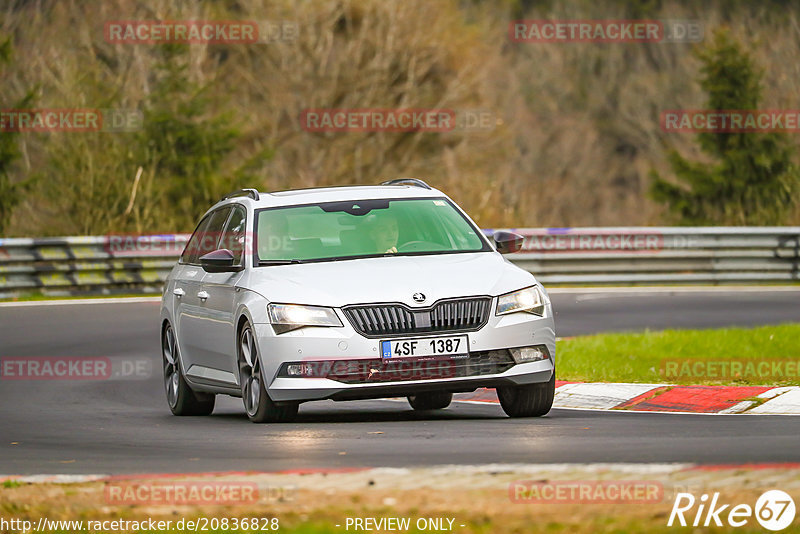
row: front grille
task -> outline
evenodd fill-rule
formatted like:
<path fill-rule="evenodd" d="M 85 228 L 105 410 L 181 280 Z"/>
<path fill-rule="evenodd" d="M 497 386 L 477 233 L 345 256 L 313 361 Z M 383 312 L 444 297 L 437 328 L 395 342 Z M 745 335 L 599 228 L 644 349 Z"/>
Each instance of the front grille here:
<path fill-rule="evenodd" d="M 376 383 L 419 380 L 430 380 L 474 377 L 501 373 L 513 367 L 515 363 L 508 350 L 498 350 L 472 353 L 467 358 L 446 358 L 383 360 L 378 359 L 364 360 L 344 360 L 333 362 L 326 374 L 326 378 L 349 384 Z"/>
<path fill-rule="evenodd" d="M 361 334 L 368 337 L 409 334 L 476 330 L 482 327 L 488 319 L 491 301 L 491 297 L 470 298 L 441 301 L 428 308 L 413 309 L 401 304 L 384 304 L 351 306 L 344 308 L 345 314 L 355 329 Z"/>

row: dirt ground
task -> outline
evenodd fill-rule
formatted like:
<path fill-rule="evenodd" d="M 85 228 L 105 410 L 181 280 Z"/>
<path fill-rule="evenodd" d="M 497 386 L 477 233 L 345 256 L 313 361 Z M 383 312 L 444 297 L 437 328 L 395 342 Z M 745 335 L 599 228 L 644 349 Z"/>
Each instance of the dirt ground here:
<path fill-rule="evenodd" d="M 779 489 L 789 494 L 796 503 L 800 503 L 800 465 L 705 468 L 675 464 L 617 464 L 584 466 L 566 465 L 508 465 L 406 469 L 377 469 L 336 472 L 234 473 L 195 475 L 112 477 L 89 481 L 52 478 L 9 478 L 0 485 L 0 519 L 29 520 L 39 532 L 72 532 L 93 530 L 87 521 L 136 520 L 172 521 L 168 526 L 143 530 L 227 532 L 243 529 L 233 519 L 250 518 L 246 530 L 278 530 L 284 532 L 452 532 L 475 533 L 576 532 L 698 532 L 711 531 L 766 532 L 754 517 L 745 518 L 747 523 L 736 529 L 727 524 L 729 510 L 742 503 L 753 508 L 766 490 Z M 688 526 L 682 528 L 676 515 L 673 527 L 666 526 L 679 493 L 693 494 L 696 503 L 684 513 Z M 718 492 L 717 506 L 730 505 L 718 516 L 724 527 L 704 528 L 710 503 Z M 141 526 L 108 523 L 94 526 L 95 532 L 141 531 Z M 46 521 L 83 520 L 80 530 L 73 525 L 54 525 Z M 708 495 L 696 528 L 692 526 L 704 495 Z M 784 532 L 800 532 L 800 520 L 796 519 Z M 18 532 L 7 524 L 0 522 L 0 532 Z M 185 524 L 189 520 L 200 520 L 192 529 Z M 388 518 L 398 518 L 400 522 L 386 522 Z M 681 506 L 690 502 L 684 495 Z"/>

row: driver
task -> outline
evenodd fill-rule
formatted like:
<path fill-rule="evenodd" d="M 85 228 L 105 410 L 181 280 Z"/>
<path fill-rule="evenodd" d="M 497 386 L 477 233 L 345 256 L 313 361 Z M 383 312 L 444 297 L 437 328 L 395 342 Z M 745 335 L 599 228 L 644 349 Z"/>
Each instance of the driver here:
<path fill-rule="evenodd" d="M 374 243 L 376 250 L 380 253 L 397 253 L 397 247 L 399 234 L 399 230 L 397 221 L 393 215 L 384 214 L 380 217 L 376 216 L 369 224 L 368 235 Z"/>

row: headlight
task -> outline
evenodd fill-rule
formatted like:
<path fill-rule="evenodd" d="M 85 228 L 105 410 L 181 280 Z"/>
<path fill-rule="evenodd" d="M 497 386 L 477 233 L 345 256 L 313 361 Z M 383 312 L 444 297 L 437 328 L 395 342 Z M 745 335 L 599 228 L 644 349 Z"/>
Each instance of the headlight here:
<path fill-rule="evenodd" d="M 285 304 L 268 304 L 267 309 L 270 321 L 277 333 L 281 333 L 307 326 L 339 327 L 343 326 L 335 312 L 332 308 L 325 307 Z"/>
<path fill-rule="evenodd" d="M 537 286 L 534 286 L 503 295 L 498 298 L 498 302 L 496 310 L 496 315 L 503 315 L 516 312 L 526 312 L 542 316 L 543 315 L 546 302 L 544 296 Z"/>

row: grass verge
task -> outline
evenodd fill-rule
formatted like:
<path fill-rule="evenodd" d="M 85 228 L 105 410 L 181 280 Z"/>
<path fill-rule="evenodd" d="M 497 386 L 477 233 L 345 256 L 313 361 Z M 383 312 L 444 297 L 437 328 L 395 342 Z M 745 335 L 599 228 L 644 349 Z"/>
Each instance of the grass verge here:
<path fill-rule="evenodd" d="M 557 350 L 558 378 L 562 380 L 589 382 L 660 382 L 723 385 L 800 385 L 800 323 L 752 328 L 733 328 L 706 330 L 669 330 L 654 332 L 591 335 L 559 340 Z"/>

